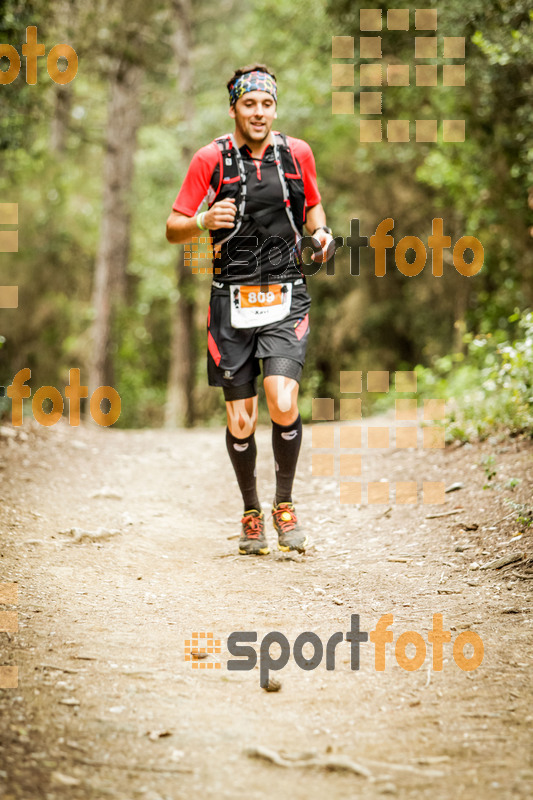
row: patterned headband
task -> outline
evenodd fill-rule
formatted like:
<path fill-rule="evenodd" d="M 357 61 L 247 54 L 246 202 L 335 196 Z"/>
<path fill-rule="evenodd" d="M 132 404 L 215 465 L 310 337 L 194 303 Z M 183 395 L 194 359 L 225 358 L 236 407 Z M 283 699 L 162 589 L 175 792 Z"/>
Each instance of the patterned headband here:
<path fill-rule="evenodd" d="M 255 91 L 255 90 L 270 93 L 277 103 L 277 86 L 275 80 L 270 74 L 259 71 L 252 71 L 239 76 L 231 86 L 229 90 L 230 100 L 230 105 L 234 105 L 241 96 L 248 92 Z"/>

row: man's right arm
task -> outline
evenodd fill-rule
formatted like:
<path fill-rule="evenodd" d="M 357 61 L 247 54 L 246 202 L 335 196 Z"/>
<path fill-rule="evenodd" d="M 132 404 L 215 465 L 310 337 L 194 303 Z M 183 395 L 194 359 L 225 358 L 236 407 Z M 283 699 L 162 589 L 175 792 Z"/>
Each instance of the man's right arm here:
<path fill-rule="evenodd" d="M 204 213 L 202 224 L 203 231 L 197 224 L 198 216 L 198 211 L 208 194 L 210 184 L 215 168 L 221 161 L 220 153 L 217 145 L 213 142 L 199 150 L 195 153 L 166 223 L 166 237 L 169 242 L 175 244 L 181 244 L 190 242 L 197 236 L 208 235 L 207 230 L 215 230 L 219 228 L 233 228 L 236 210 L 234 201 L 228 199 L 214 203 L 209 210 Z"/>
<path fill-rule="evenodd" d="M 180 212 L 173 210 L 167 219 L 166 228 L 166 237 L 169 242 L 175 244 L 181 244 L 191 242 L 195 236 L 207 235 L 207 230 L 200 229 L 197 223 L 198 215 L 188 216 Z M 236 211 L 235 201 L 231 199 L 226 199 L 215 203 L 203 214 L 203 227 L 209 230 L 214 230 L 222 228 L 233 228 Z"/>
<path fill-rule="evenodd" d="M 192 241 L 193 237 L 201 234 L 202 232 L 197 225 L 197 216 L 189 217 L 176 211 L 171 211 L 166 224 L 166 237 L 169 242 L 175 244 L 187 243 Z"/>

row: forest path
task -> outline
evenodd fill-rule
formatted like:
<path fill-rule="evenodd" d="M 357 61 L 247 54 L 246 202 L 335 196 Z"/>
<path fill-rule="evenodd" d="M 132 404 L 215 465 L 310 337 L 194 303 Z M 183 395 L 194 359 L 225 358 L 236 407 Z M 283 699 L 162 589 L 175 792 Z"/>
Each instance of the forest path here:
<path fill-rule="evenodd" d="M 75 429 L 62 420 L 54 429 L 25 424 L 21 435 L 0 437 L 0 583 L 18 582 L 18 633 L 0 634 L 0 664 L 18 665 L 19 687 L 0 690 L 0 796 L 11 798 L 152 800 L 203 797 L 302 799 L 395 797 L 434 800 L 533 797 L 531 674 L 531 569 L 526 560 L 500 570 L 472 568 L 500 555 L 531 550 L 531 532 L 508 544 L 520 530 L 506 498 L 527 503 L 532 494 L 532 443 L 518 440 L 434 451 L 366 451 L 365 479 L 462 481 L 464 489 L 447 494 L 445 505 L 339 505 L 335 479 L 311 475 L 311 429 L 306 427 L 294 497 L 313 544 L 305 555 L 279 553 L 269 519 L 270 556 L 236 556 L 241 502 L 225 450 L 223 429 L 121 431 L 88 425 Z M 292 648 L 287 666 L 274 674 L 282 683 L 282 691 L 266 693 L 259 685 L 259 670 L 228 671 L 227 638 L 232 631 L 257 631 L 256 652 L 268 631 L 282 632 Z M 360 614 L 361 631 L 373 631 L 382 615 L 393 614 L 394 644 L 387 645 L 385 671 L 374 669 L 374 643 L 362 642 L 360 671 L 351 669 L 349 642 L 338 643 L 334 671 L 325 670 L 326 642 L 334 632 L 349 631 L 351 614 Z M 455 664 L 451 644 L 445 644 L 443 671 L 432 670 L 432 651 L 426 637 L 438 612 L 453 640 L 464 631 L 474 630 L 484 642 L 484 662 L 469 673 Z M 394 652 L 399 635 L 407 631 L 419 632 L 428 644 L 425 661 L 417 671 L 400 667 Z M 304 631 L 316 631 L 324 645 L 324 660 L 315 670 L 304 671 L 293 660 L 293 641 Z M 195 632 L 213 632 L 222 652 L 198 663 L 221 665 L 196 669 L 184 658 L 184 643 Z M 258 429 L 260 495 L 267 513 L 272 495 L 273 471 L 269 428 Z M 494 452 L 497 474 L 489 491 L 480 459 Z M 260 747 L 283 755 L 279 764 L 249 756 L 249 749 Z M 102 539 L 61 531 L 101 529 L 115 532 Z M 289 758 L 311 753 L 314 764 L 294 764 Z M 357 775 L 346 761 L 361 765 L 368 775 Z M 514 491 L 504 487 L 512 477 L 522 481 Z M 428 513 L 459 512 L 431 520 Z"/>

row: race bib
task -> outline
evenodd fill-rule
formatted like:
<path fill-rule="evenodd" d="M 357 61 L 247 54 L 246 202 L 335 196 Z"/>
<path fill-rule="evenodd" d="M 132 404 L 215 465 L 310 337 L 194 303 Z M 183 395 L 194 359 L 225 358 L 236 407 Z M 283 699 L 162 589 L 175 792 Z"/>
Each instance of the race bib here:
<path fill-rule="evenodd" d="M 256 285 L 230 285 L 231 319 L 231 325 L 235 328 L 247 328 L 263 326 L 283 319 L 289 315 L 291 305 L 292 289 L 292 283 L 270 284 L 264 287 Z"/>

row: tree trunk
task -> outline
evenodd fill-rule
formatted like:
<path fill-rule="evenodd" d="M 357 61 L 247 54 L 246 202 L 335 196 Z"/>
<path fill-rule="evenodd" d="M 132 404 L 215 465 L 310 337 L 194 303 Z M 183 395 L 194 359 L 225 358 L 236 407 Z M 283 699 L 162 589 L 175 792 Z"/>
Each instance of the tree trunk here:
<path fill-rule="evenodd" d="M 459 279 L 456 284 L 454 310 L 453 352 L 465 354 L 467 349 L 465 344 L 463 338 L 467 330 L 466 321 L 466 315 L 470 293 L 470 279 L 459 275 Z"/>
<path fill-rule="evenodd" d="M 114 373 L 114 360 L 111 345 L 112 326 L 116 310 L 124 298 L 130 239 L 130 192 L 136 143 L 136 135 L 140 117 L 139 93 L 142 74 L 140 67 L 130 62 L 120 60 L 110 78 L 110 97 L 108 107 L 107 142 L 104 170 L 104 181 L 102 218 L 100 240 L 96 263 L 93 296 L 94 320 L 93 327 L 92 356 L 89 378 L 90 393 L 99 385 L 113 385 Z"/>
<path fill-rule="evenodd" d="M 194 281 L 189 269 L 184 264 L 184 251 L 181 247 L 177 265 L 177 282 L 179 297 L 175 305 L 172 324 L 171 360 L 169 369 L 168 390 L 165 414 L 165 421 L 166 427 L 174 427 L 178 424 L 182 424 L 188 427 L 192 426 L 194 419 L 193 393 L 195 382 L 195 347 L 194 322 L 196 305 L 194 296 L 195 288 Z"/>
<path fill-rule="evenodd" d="M 62 85 L 56 84 L 54 88 L 54 109 L 50 133 L 50 148 L 53 153 L 60 156 L 64 153 L 68 129 L 72 98 L 72 90 L 70 84 Z"/>
<path fill-rule="evenodd" d="M 57 156 L 63 155 L 65 149 L 72 103 L 72 83 L 62 85 L 55 83 L 53 87 L 53 113 L 50 130 L 50 150 Z M 72 32 L 77 28 L 76 22 L 78 14 L 78 8 L 66 0 L 55 0 L 50 28 L 57 34 L 55 41 L 64 42 L 70 41 Z"/>
<path fill-rule="evenodd" d="M 194 421 L 194 410 L 193 397 L 195 382 L 196 353 L 195 348 L 194 323 L 196 303 L 195 294 L 195 284 L 190 269 L 185 266 L 183 247 L 180 246 L 176 266 L 178 298 L 172 311 L 172 332 L 171 351 L 165 415 L 165 427 L 174 427 L 181 425 L 191 426 Z M 192 47 L 191 24 L 191 9 L 190 0 L 173 0 L 173 8 L 176 14 L 177 26 L 172 41 L 174 55 L 178 68 L 178 85 L 184 118 L 186 122 L 185 133 L 186 144 L 182 149 L 182 161 L 189 163 L 194 152 L 191 146 L 192 136 L 192 122 L 194 114 L 193 76 L 190 55 Z"/>

